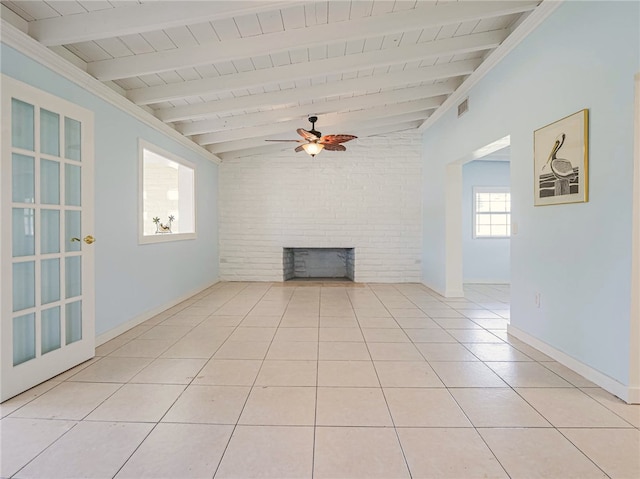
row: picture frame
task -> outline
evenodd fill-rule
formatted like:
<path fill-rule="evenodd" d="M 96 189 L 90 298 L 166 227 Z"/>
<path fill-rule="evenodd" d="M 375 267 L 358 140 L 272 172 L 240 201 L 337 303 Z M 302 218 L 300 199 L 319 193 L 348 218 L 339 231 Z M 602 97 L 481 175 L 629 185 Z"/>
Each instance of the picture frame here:
<path fill-rule="evenodd" d="M 579 111 L 534 131 L 534 206 L 540 206 L 584 202 L 588 202 L 588 125 L 589 121 L 588 108 Z"/>

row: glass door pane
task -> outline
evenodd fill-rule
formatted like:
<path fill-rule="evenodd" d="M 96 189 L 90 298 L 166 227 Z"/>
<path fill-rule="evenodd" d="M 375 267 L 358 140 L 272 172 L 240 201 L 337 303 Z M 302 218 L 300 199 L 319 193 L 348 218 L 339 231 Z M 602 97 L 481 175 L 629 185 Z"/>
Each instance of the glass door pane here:
<path fill-rule="evenodd" d="M 65 204 L 68 206 L 81 206 L 81 168 L 75 165 L 67 164 L 65 166 Z"/>
<path fill-rule="evenodd" d="M 35 254 L 35 209 L 31 208 L 13 208 L 12 213 L 12 247 L 13 257 L 31 256 Z"/>
<path fill-rule="evenodd" d="M 65 284 L 66 298 L 71 298 L 80 296 L 82 292 L 81 275 L 81 256 L 71 256 L 66 258 L 66 263 L 65 267 L 66 273 L 66 280 Z"/>
<path fill-rule="evenodd" d="M 35 306 L 35 261 L 28 261 L 30 262 L 13 263 L 13 312 L 31 308 Z"/>
<path fill-rule="evenodd" d="M 59 144 L 60 142 L 60 119 L 59 115 L 44 109 L 40 109 L 40 146 L 41 152 L 47 154 L 55 156 L 59 156 L 60 152 Z"/>
<path fill-rule="evenodd" d="M 19 203 L 35 203 L 35 163 L 33 157 L 13 153 L 12 158 L 12 201 Z"/>
<path fill-rule="evenodd" d="M 35 358 L 36 354 L 35 313 L 31 313 L 26 315 L 15 317 L 13 320 L 13 365 L 15 366 Z"/>
<path fill-rule="evenodd" d="M 77 302 L 70 303 L 66 305 L 66 316 L 65 321 L 66 341 L 67 345 L 82 339 L 82 301 L 75 301 Z"/>
<path fill-rule="evenodd" d="M 40 237 L 41 249 L 41 254 L 60 253 L 60 210 L 41 209 L 41 233 Z"/>
<path fill-rule="evenodd" d="M 43 310 L 41 314 L 41 334 L 42 338 L 41 343 L 41 354 L 46 354 L 46 353 L 61 348 L 61 328 L 60 305 L 52 308 Z"/>
<path fill-rule="evenodd" d="M 13 98 L 12 101 L 12 119 L 11 123 L 12 143 L 13 147 L 27 150 L 34 151 L 35 126 L 34 119 L 35 119 L 34 106 Z"/>
<path fill-rule="evenodd" d="M 65 251 L 70 252 L 81 251 L 81 242 L 77 241 L 71 241 L 71 238 L 81 238 L 81 211 L 73 211 L 67 210 L 65 213 Z"/>
<path fill-rule="evenodd" d="M 72 160 L 81 161 L 81 124 L 79 121 L 66 117 L 65 118 L 65 158 Z"/>
<path fill-rule="evenodd" d="M 56 205 L 60 205 L 60 162 L 42 159 L 41 162 L 41 169 L 40 173 L 41 183 L 40 187 L 41 193 L 41 202 L 45 204 Z"/>
<path fill-rule="evenodd" d="M 42 260 L 41 263 L 41 304 L 47 304 L 61 300 L 60 299 L 60 259 L 57 258 Z"/>

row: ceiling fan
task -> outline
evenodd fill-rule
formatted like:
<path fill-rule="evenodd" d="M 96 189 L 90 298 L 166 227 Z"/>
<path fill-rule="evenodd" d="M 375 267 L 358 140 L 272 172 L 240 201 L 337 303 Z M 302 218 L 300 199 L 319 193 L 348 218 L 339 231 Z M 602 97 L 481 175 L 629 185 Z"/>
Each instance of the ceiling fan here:
<path fill-rule="evenodd" d="M 317 120 L 317 116 L 311 116 L 307 119 L 312 123 L 312 128 L 308 131 L 301 128 L 297 129 L 297 133 L 305 139 L 303 140 L 265 140 L 268 141 L 297 142 L 303 144 L 295 148 L 295 151 L 298 152 L 303 150 L 313 157 L 324 149 L 331 151 L 345 151 L 346 149 L 342 143 L 358 138 L 356 136 L 343 134 L 333 135 L 326 135 L 322 136 L 321 132 L 315 130 L 315 123 Z"/>

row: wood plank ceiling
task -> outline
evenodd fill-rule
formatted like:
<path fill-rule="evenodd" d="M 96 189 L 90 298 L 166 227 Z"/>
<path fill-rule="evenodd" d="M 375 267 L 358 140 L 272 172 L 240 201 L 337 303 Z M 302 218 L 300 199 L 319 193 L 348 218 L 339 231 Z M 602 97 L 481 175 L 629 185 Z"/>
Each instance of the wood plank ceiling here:
<path fill-rule="evenodd" d="M 294 143 L 266 143 L 266 139 L 299 139 L 296 128 L 311 129 L 307 119 L 311 114 L 319 117 L 316 127 L 324 133 L 355 134 L 361 139 L 367 136 L 418 128 L 541 2 L 524 0 L 476 1 L 355 0 L 351 1 L 142 1 L 88 0 L 84 1 L 1 1 L 2 5 L 26 22 L 28 34 L 222 159 L 287 150 L 293 154 Z"/>

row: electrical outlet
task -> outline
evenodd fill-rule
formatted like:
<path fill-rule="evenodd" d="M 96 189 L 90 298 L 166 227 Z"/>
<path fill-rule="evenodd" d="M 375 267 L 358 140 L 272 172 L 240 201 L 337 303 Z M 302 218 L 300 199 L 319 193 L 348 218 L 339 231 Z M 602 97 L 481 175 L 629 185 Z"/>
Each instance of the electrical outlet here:
<path fill-rule="evenodd" d="M 541 307 L 541 293 L 537 292 L 535 294 L 535 304 L 538 309 Z"/>

